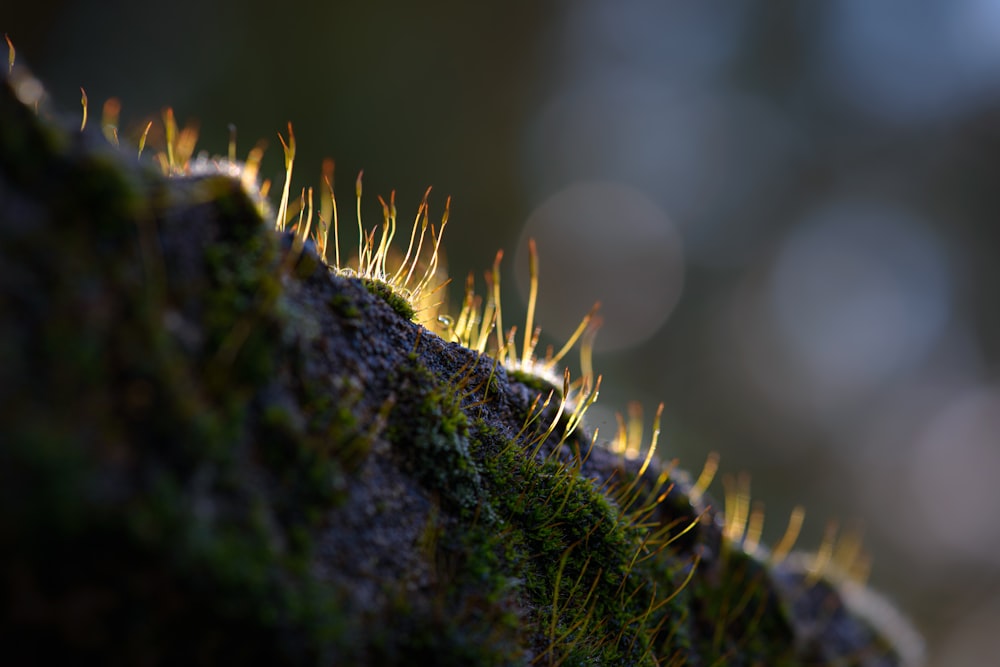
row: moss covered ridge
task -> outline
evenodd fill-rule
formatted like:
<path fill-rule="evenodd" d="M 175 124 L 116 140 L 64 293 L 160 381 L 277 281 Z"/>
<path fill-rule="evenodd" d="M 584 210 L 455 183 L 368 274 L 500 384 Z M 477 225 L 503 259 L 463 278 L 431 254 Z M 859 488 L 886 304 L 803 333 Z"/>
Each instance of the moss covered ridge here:
<path fill-rule="evenodd" d="M 654 459 L 635 460 L 606 449 L 555 405 L 538 399 L 539 386 L 478 351 L 431 334 L 362 280 L 334 274 L 310 245 L 268 229 L 238 181 L 222 175 L 169 179 L 109 146 L 99 134 L 66 127 L 34 109 L 35 81 L 15 67 L 0 92 L 0 635 L 12 662 L 95 658 L 105 663 L 391 665 L 906 665 L 914 659 L 905 631 L 865 613 L 851 584 L 816 570 L 816 558 L 765 552 L 717 511 L 698 482 Z"/>

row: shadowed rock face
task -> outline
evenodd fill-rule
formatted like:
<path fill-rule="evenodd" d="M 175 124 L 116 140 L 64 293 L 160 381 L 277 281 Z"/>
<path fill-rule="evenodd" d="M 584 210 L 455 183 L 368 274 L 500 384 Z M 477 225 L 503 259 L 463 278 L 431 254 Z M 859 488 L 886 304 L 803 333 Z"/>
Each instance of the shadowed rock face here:
<path fill-rule="evenodd" d="M 796 558 L 771 565 L 725 540 L 719 515 L 704 501 L 692 503 L 688 476 L 621 458 L 601 448 L 581 429 L 566 438 L 552 405 L 531 421 L 536 390 L 513 379 L 490 359 L 443 339 L 407 320 L 359 281 L 334 276 L 319 257 L 266 228 L 237 182 L 221 175 L 169 180 L 90 133 L 71 130 L 23 103 L 31 77 L 16 69 L 0 90 L 0 641 L 10 665 L 91 657 L 107 664 L 310 664 L 905 665 L 897 649 L 843 601 L 839 587 L 809 578 Z"/>

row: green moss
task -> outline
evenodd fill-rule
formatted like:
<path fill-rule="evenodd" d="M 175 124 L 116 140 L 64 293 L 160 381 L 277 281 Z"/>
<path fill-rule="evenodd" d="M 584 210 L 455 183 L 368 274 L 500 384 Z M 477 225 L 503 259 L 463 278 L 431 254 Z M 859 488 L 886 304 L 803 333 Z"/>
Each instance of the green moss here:
<path fill-rule="evenodd" d="M 434 513 L 418 546 L 432 565 L 433 578 L 427 598 L 419 598 L 403 590 L 396 591 L 388 613 L 391 621 L 374 633 L 369 664 L 386 665 L 434 664 L 458 667 L 468 665 L 497 666 L 526 664 L 524 619 L 519 614 L 514 580 L 503 576 L 502 535 L 492 528 L 456 522 Z"/>
<path fill-rule="evenodd" d="M 460 546 L 449 550 L 448 599 L 452 601 L 470 589 L 487 598 L 477 615 L 466 609 L 451 621 L 457 627 L 474 627 L 477 616 L 500 613 L 514 631 L 511 612 L 498 613 L 497 600 L 518 600 L 520 609 L 531 610 L 527 624 L 537 632 L 524 640 L 536 654 L 563 664 L 652 665 L 655 640 L 670 627 L 662 620 L 671 607 L 656 604 L 670 592 L 654 585 L 656 578 L 672 574 L 665 559 L 647 558 L 637 567 L 635 555 L 642 549 L 642 530 L 629 525 L 618 509 L 574 467 L 551 460 L 540 464 L 517 444 L 506 439 L 480 419 L 471 431 L 452 390 L 444 389 L 412 354 L 391 381 L 401 394 L 388 433 L 409 466 L 428 487 L 441 494 L 442 501 L 458 509 L 462 521 L 447 528 L 437 540 L 438 553 L 449 539 Z M 449 637 L 449 628 L 435 628 L 436 637 Z M 467 588 L 469 579 L 477 583 L 474 589 Z"/>
<path fill-rule="evenodd" d="M 722 564 L 713 569 L 715 576 L 698 577 L 692 584 L 692 599 L 698 623 L 711 631 L 701 633 L 698 648 L 702 654 L 724 656 L 733 661 L 762 662 L 771 665 L 792 667 L 799 664 L 793 632 L 778 594 L 771 583 L 766 566 L 734 545 L 723 543 Z"/>
<path fill-rule="evenodd" d="M 557 664 L 652 665 L 655 643 L 671 629 L 663 619 L 670 606 L 656 604 L 672 592 L 662 585 L 674 576 L 666 560 L 658 557 L 646 558 L 637 564 L 637 555 L 642 549 L 643 529 L 630 525 L 618 510 L 576 467 L 549 460 L 540 465 L 516 443 L 506 441 L 498 432 L 477 421 L 475 450 L 491 506 L 507 530 L 503 534 L 505 574 L 522 582 L 520 589 L 524 608 L 533 610 L 532 626 L 540 630 L 533 640 L 534 650 Z"/>
<path fill-rule="evenodd" d="M 392 309 L 404 319 L 408 321 L 413 320 L 416 314 L 413 306 L 407 299 L 396 292 L 387 284 L 378 280 L 362 279 L 361 282 L 369 292 L 385 301 Z"/>
<path fill-rule="evenodd" d="M 512 381 L 520 383 L 541 394 L 546 395 L 550 392 L 553 392 L 554 397 L 558 399 L 562 397 L 562 390 L 543 378 L 538 376 L 521 370 L 513 369 L 507 369 L 508 376 Z"/>
<path fill-rule="evenodd" d="M 388 667 L 419 665 L 432 665 L 446 667 L 466 667 L 470 665 L 497 667 L 525 664 L 525 654 L 518 641 L 518 618 L 512 614 L 497 613 L 496 601 L 480 597 L 471 583 L 461 594 L 438 597 L 430 608 L 414 607 L 410 598 L 402 593 L 395 598 L 389 612 L 392 623 L 372 630 L 373 637 L 366 664 Z"/>
<path fill-rule="evenodd" d="M 397 390 L 395 407 L 391 413 L 387 436 L 413 473 L 428 489 L 440 494 L 444 500 L 468 516 L 480 507 L 482 490 L 478 471 L 470 456 L 467 421 L 454 388 L 441 384 L 426 367 L 422 366 L 416 355 L 411 353 L 391 377 L 391 383 Z"/>
<path fill-rule="evenodd" d="M 347 321 L 355 322 L 361 318 L 361 310 L 357 303 L 349 295 L 342 293 L 337 293 L 331 299 L 329 305 L 342 317 Z"/>

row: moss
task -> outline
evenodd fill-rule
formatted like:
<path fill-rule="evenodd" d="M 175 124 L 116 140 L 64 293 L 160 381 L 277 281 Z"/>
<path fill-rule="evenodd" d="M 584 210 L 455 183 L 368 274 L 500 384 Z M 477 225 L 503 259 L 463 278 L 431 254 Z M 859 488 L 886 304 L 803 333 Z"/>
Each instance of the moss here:
<path fill-rule="evenodd" d="M 764 664 L 791 667 L 800 663 L 795 651 L 795 639 L 777 591 L 771 583 L 766 567 L 754 558 L 727 543 L 719 566 L 707 568 L 714 576 L 700 576 L 692 583 L 692 600 L 695 610 L 695 621 L 704 631 L 700 633 L 699 652 L 703 654 L 724 656 L 734 664 Z"/>
<path fill-rule="evenodd" d="M 398 595 L 390 612 L 393 624 L 377 629 L 367 656 L 367 664 L 389 667 L 420 664 L 459 667 L 474 665 L 489 667 L 524 664 L 524 652 L 517 642 L 511 640 L 516 622 L 492 615 L 493 601 L 469 598 L 447 602 L 439 599 L 439 604 L 429 609 L 414 608 L 405 595 Z M 462 624 L 455 622 L 460 618 L 464 618 Z M 464 605 L 455 608 L 454 603 Z"/>
<path fill-rule="evenodd" d="M 362 279 L 362 283 L 369 292 L 385 301 L 400 317 L 407 321 L 413 320 L 417 313 L 409 300 L 397 293 L 387 284 L 378 280 Z"/>
<path fill-rule="evenodd" d="M 635 665 L 654 664 L 653 651 L 658 637 L 669 628 L 663 621 L 666 605 L 655 606 L 671 592 L 653 583 L 672 580 L 670 569 L 663 559 L 651 558 L 636 566 L 636 556 L 642 548 L 642 530 L 630 525 L 591 481 L 580 476 L 579 469 L 550 459 L 540 465 L 516 443 L 505 440 L 496 430 L 478 421 L 475 449 L 492 507 L 506 529 L 503 537 L 508 575 L 524 582 L 520 590 L 526 608 L 535 610 L 531 625 L 539 630 L 533 640 L 535 650 L 554 663 Z"/>
<path fill-rule="evenodd" d="M 535 392 L 545 395 L 552 391 L 554 397 L 558 399 L 562 397 L 562 390 L 552 384 L 547 380 L 538 376 L 521 370 L 513 369 L 508 369 L 507 373 L 510 379 L 526 386 Z"/>
<path fill-rule="evenodd" d="M 346 294 L 338 293 L 331 298 L 329 304 L 341 317 L 348 321 L 356 321 L 360 319 L 362 314 L 361 310 L 358 304 Z"/>
<path fill-rule="evenodd" d="M 434 576 L 427 598 L 421 598 L 401 590 L 394 595 L 388 612 L 391 622 L 384 625 L 384 632 L 375 632 L 369 652 L 369 664 L 385 665 L 424 664 L 464 666 L 469 665 L 494 666 L 524 664 L 526 659 L 523 619 L 519 613 L 513 580 L 502 575 L 502 535 L 491 529 L 475 525 L 464 525 L 434 514 L 419 545 L 432 565 Z"/>
<path fill-rule="evenodd" d="M 444 500 L 467 515 L 476 511 L 481 502 L 481 483 L 478 471 L 469 454 L 468 428 L 465 413 L 461 410 L 460 400 L 452 387 L 440 383 L 426 367 L 422 366 L 416 355 L 411 353 L 390 378 L 390 384 L 396 387 L 396 404 L 391 413 L 387 436 L 418 479 L 429 489 L 441 494 Z"/>

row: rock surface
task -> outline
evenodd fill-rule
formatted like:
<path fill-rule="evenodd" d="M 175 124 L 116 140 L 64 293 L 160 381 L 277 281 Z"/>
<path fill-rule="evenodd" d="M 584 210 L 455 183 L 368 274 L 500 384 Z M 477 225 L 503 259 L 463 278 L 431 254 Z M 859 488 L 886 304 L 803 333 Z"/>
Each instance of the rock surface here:
<path fill-rule="evenodd" d="M 405 318 L 359 281 L 334 275 L 319 257 L 267 228 L 237 182 L 223 176 L 171 179 L 111 147 L 98 133 L 75 131 L 33 108 L 36 85 L 26 71 L 15 69 L 0 89 L 0 635 L 5 664 L 45 664 L 92 658 L 106 664 L 519 665 L 903 665 L 906 652 L 845 604 L 839 586 L 811 576 L 796 557 L 774 562 L 724 538 L 722 517 L 694 493 L 688 476 L 653 463 L 648 469 L 592 443 L 584 428 L 569 433 L 553 404 L 537 415 L 538 387 L 463 346 L 447 342 Z"/>

